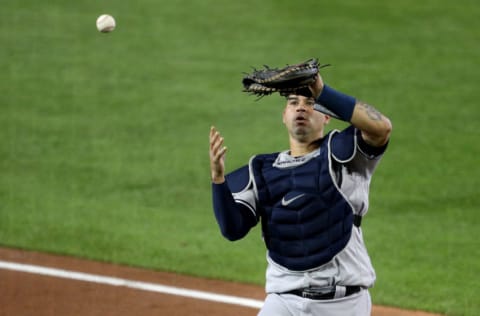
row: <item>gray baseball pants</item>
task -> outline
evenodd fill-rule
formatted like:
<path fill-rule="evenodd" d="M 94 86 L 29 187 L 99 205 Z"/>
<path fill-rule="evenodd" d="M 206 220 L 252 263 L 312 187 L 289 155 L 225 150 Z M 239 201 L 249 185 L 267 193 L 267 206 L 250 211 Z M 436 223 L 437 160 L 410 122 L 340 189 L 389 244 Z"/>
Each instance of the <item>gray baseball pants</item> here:
<path fill-rule="evenodd" d="M 371 316 L 371 298 L 368 290 L 362 290 L 359 292 L 343 298 L 328 300 L 313 300 L 304 298 L 290 294 L 268 294 L 263 306 L 258 315 L 259 316 Z"/>

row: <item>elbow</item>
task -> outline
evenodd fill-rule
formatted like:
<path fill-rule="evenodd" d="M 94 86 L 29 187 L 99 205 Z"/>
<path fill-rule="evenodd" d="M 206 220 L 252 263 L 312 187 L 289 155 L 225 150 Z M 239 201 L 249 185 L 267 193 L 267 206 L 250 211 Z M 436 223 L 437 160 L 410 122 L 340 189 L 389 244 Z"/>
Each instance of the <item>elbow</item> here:
<path fill-rule="evenodd" d="M 234 242 L 241 239 L 241 237 L 239 237 L 231 235 L 223 235 L 225 238 L 226 239 L 231 242 Z"/>
<path fill-rule="evenodd" d="M 389 140 L 393 127 L 391 122 L 388 118 L 384 117 L 384 118 L 382 121 L 381 127 L 379 129 L 379 137 L 382 141 L 384 144 Z"/>
<path fill-rule="evenodd" d="M 368 131 L 364 131 L 363 134 L 365 141 L 369 144 L 376 147 L 380 147 L 384 145 L 389 141 L 392 131 L 393 127 L 391 122 L 388 118 L 384 117 L 375 127 Z"/>
<path fill-rule="evenodd" d="M 232 242 L 235 241 L 242 239 L 245 235 L 245 234 L 238 231 L 233 231 L 222 229 L 221 228 L 221 233 L 224 238 Z"/>
<path fill-rule="evenodd" d="M 242 225 L 242 221 L 238 219 L 228 219 L 222 216 L 224 214 L 219 212 L 217 214 L 216 212 L 218 226 L 222 236 L 226 239 L 230 241 L 235 241 L 240 239 L 244 237 L 248 233 L 248 229 Z"/>

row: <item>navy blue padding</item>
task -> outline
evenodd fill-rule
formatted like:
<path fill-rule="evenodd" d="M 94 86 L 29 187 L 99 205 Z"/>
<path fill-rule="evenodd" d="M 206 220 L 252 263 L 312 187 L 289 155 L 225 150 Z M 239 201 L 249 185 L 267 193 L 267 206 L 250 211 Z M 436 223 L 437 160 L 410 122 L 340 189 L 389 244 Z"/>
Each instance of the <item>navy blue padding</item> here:
<path fill-rule="evenodd" d="M 354 153 L 356 144 L 355 141 L 355 136 L 356 130 L 354 126 L 350 126 L 339 133 L 334 133 L 331 143 L 331 151 L 337 160 L 342 161 L 347 161 L 353 158 Z"/>
<path fill-rule="evenodd" d="M 262 174 L 264 166 L 268 166 L 271 168 L 279 153 L 275 153 L 273 154 L 267 154 L 257 155 L 252 161 L 252 167 L 255 179 L 257 190 L 259 200 L 264 201 L 272 199 L 270 195 L 271 193 L 275 193 L 269 191 L 265 183 L 265 174 Z M 288 190 L 289 183 L 288 178 L 288 174 L 287 176 L 279 174 L 272 174 L 273 177 L 276 177 L 276 181 L 280 183 L 278 185 Z M 273 198 L 278 199 L 282 197 L 277 195 Z M 264 207 L 264 205 L 261 206 Z"/>
<path fill-rule="evenodd" d="M 353 222 L 353 211 L 350 206 L 333 184 L 329 171 L 327 143 L 321 145 L 320 155 L 301 165 L 291 168 L 279 168 L 272 166 L 277 155 L 260 155 L 255 157 L 252 162 L 252 169 L 255 179 L 261 211 L 262 229 L 265 242 L 269 252 L 269 256 L 277 263 L 291 270 L 300 271 L 308 270 L 319 266 L 329 261 L 344 248 L 350 239 Z M 353 136 L 354 128 L 344 133 L 338 133 L 332 137 L 338 137 L 338 144 L 350 142 L 350 148 L 354 146 Z M 354 153 L 353 148 L 350 153 Z"/>

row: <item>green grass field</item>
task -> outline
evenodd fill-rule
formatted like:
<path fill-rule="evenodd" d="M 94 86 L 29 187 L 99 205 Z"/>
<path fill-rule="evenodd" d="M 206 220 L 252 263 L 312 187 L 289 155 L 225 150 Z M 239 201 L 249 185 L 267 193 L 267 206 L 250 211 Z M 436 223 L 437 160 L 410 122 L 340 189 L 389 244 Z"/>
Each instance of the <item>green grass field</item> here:
<path fill-rule="evenodd" d="M 258 227 L 244 240 L 232 243 L 221 238 L 211 210 L 208 153 L 208 131 L 212 123 L 223 132 L 228 148 L 227 167 L 230 171 L 246 163 L 252 154 L 286 149 L 287 138 L 281 122 L 282 98 L 274 96 L 255 102 L 255 98 L 241 92 L 242 73 L 265 64 L 281 66 L 314 57 L 333 66 L 321 71 L 328 84 L 374 105 L 391 118 L 394 128 L 390 146 L 373 179 L 369 214 L 364 221 L 364 235 L 379 279 L 371 292 L 375 303 L 458 315 L 479 315 L 480 242 L 476 239 L 480 222 L 479 205 L 479 93 L 480 7 L 474 0 L 338 1 L 212 1 L 65 1 L 3 0 L 0 19 L 0 245 L 45 251 L 187 274 L 264 284 L 265 253 Z M 96 17 L 108 12 L 117 18 L 117 29 L 111 34 L 100 34 L 95 27 Z M 335 121 L 330 128 L 341 128 L 346 125 Z"/>

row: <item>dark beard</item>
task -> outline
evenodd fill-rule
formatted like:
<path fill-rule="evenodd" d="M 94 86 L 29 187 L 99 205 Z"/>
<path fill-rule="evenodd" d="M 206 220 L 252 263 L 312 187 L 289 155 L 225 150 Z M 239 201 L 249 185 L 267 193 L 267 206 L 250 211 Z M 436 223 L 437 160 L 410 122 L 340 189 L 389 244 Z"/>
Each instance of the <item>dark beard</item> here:
<path fill-rule="evenodd" d="M 305 141 L 308 137 L 308 132 L 307 127 L 301 126 L 296 126 L 292 131 L 292 136 L 296 139 L 301 142 Z"/>
<path fill-rule="evenodd" d="M 309 141 L 309 134 L 308 127 L 304 126 L 297 126 L 292 130 L 291 134 L 296 140 L 302 143 L 305 143 Z M 311 142 L 312 146 L 314 144 L 319 147 L 322 143 L 324 141 L 325 137 L 321 137 Z"/>

